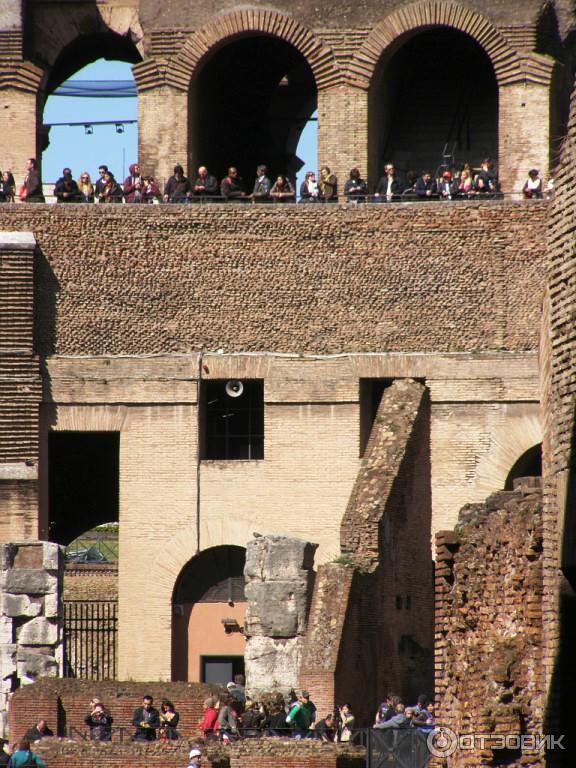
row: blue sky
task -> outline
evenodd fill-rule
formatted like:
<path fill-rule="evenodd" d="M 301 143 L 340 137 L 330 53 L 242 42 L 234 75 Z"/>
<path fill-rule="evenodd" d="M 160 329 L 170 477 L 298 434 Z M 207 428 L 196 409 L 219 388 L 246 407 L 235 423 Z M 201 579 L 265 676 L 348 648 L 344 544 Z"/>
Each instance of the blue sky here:
<path fill-rule="evenodd" d="M 97 169 L 100 164 L 106 164 L 120 181 L 126 176 L 129 164 L 137 160 L 137 124 L 125 125 L 123 134 L 117 133 L 114 125 L 102 126 L 94 125 L 92 135 L 86 135 L 83 125 L 92 121 L 105 120 L 121 121 L 137 119 L 137 98 L 86 98 L 50 96 L 45 107 L 43 119 L 45 123 L 82 122 L 82 126 L 68 127 L 52 127 L 50 131 L 50 147 L 43 153 L 42 164 L 43 183 L 53 182 L 61 175 L 62 167 L 71 167 L 74 178 L 78 178 L 83 171 L 88 170 L 93 180 L 98 178 Z M 123 62 L 111 62 L 101 59 L 79 71 L 70 79 L 75 80 L 132 80 L 131 65 Z M 302 181 L 304 170 L 316 170 L 316 123 L 308 123 L 301 137 L 298 154 L 305 163 L 298 181 Z"/>

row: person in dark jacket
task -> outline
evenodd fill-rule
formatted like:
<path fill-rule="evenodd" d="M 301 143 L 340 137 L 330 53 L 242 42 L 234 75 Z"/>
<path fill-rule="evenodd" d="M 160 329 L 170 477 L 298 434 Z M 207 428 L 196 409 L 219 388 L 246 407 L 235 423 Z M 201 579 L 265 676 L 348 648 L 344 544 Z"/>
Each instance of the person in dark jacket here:
<path fill-rule="evenodd" d="M 10 758 L 10 755 L 5 750 L 5 748 L 8 743 L 4 738 L 0 738 L 0 767 L 7 766 Z"/>
<path fill-rule="evenodd" d="M 335 742 L 336 729 L 333 715 L 330 712 L 326 717 L 317 723 L 314 729 L 314 737 L 325 742 Z"/>
<path fill-rule="evenodd" d="M 429 171 L 423 171 L 420 177 L 416 182 L 414 189 L 418 199 L 422 199 L 424 200 L 437 197 L 437 185 L 435 180 Z"/>
<path fill-rule="evenodd" d="M 391 162 L 384 165 L 384 174 L 379 180 L 375 192 L 375 202 L 388 201 L 392 201 L 400 196 L 401 192 L 399 181 L 396 176 L 394 165 Z"/>
<path fill-rule="evenodd" d="M 123 199 L 123 195 L 122 188 L 120 187 L 111 171 L 107 171 L 104 175 L 104 186 L 103 191 L 99 196 L 99 203 L 122 203 Z"/>
<path fill-rule="evenodd" d="M 220 185 L 221 195 L 227 200 L 237 200 L 246 197 L 246 194 L 243 189 L 243 181 L 235 167 L 230 167 L 228 170 L 228 175 L 222 180 Z"/>
<path fill-rule="evenodd" d="M 94 195 L 96 200 L 99 201 L 102 194 L 103 194 L 105 186 L 105 176 L 108 171 L 108 166 L 103 164 L 98 167 L 99 178 L 95 181 L 94 188 Z"/>
<path fill-rule="evenodd" d="M 84 720 L 85 724 L 90 728 L 90 740 L 99 741 L 111 741 L 111 729 L 113 721 L 113 717 L 105 711 L 102 703 L 95 703 L 91 712 L 87 714 Z"/>
<path fill-rule="evenodd" d="M 216 177 L 208 172 L 207 166 L 201 166 L 198 170 L 198 175 L 193 188 L 193 193 L 194 197 L 203 198 L 211 198 L 218 197 L 219 193 L 218 184 Z"/>
<path fill-rule="evenodd" d="M 28 730 L 25 735 L 25 739 L 30 742 L 37 741 L 43 738 L 47 737 L 51 737 L 54 735 L 53 731 L 49 728 L 45 719 L 41 719 L 37 721 L 36 725 L 29 729 Z"/>
<path fill-rule="evenodd" d="M 43 194 L 41 181 L 39 173 L 37 160 L 34 158 L 29 158 L 27 162 L 27 173 L 24 179 L 23 188 L 23 201 L 32 203 L 33 202 L 44 203 L 45 199 Z"/>
<path fill-rule="evenodd" d="M 174 704 L 168 700 L 162 700 L 159 716 L 160 724 L 160 730 L 159 735 L 161 740 L 175 740 L 179 738 L 179 734 L 177 730 L 177 726 L 179 721 L 179 714 L 175 709 Z"/>
<path fill-rule="evenodd" d="M 183 167 L 179 164 L 174 165 L 174 174 L 170 177 L 166 183 L 164 191 L 164 202 L 177 203 L 187 203 L 191 193 L 191 186 L 189 180 L 184 174 Z"/>
<path fill-rule="evenodd" d="M 143 697 L 142 706 L 136 709 L 133 716 L 132 723 L 136 730 L 132 740 L 139 741 L 152 741 L 156 740 L 156 731 L 160 726 L 159 712 L 153 705 L 153 698 L 148 695 Z"/>
<path fill-rule="evenodd" d="M 272 185 L 270 180 L 267 175 L 267 167 L 264 165 L 258 165 L 256 172 L 256 177 L 253 190 L 251 197 L 256 202 L 266 202 L 270 200 L 270 194 Z"/>
<path fill-rule="evenodd" d="M 143 179 L 140 173 L 140 168 L 139 164 L 135 163 L 129 165 L 129 176 L 125 178 L 123 186 L 123 192 L 126 203 L 138 203 L 142 202 Z"/>
<path fill-rule="evenodd" d="M 54 195 L 58 203 L 76 203 L 81 201 L 81 197 L 77 182 L 73 179 L 71 169 L 69 168 L 63 168 L 62 175 L 57 181 L 54 188 Z"/>
<path fill-rule="evenodd" d="M 365 180 L 361 178 L 359 169 L 355 167 L 351 169 L 349 177 L 344 186 L 344 194 L 347 198 L 348 202 L 365 202 L 367 190 L 367 184 Z"/>

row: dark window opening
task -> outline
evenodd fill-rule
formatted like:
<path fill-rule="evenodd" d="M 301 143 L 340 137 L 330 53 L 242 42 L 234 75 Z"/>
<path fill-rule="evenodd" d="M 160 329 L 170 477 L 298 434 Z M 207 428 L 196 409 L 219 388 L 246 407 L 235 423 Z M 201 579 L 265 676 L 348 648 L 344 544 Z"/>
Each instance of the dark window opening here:
<path fill-rule="evenodd" d="M 484 157 L 489 157 L 496 161 L 498 154 L 498 87 L 491 61 L 482 48 L 467 34 L 443 26 L 414 35 L 382 59 L 370 89 L 369 124 L 370 175 L 376 179 L 381 176 L 384 162 L 393 162 L 404 186 L 411 173 L 418 175 L 425 169 L 434 173 L 444 165 L 460 167 L 465 161 L 477 168 Z"/>
<path fill-rule="evenodd" d="M 211 460 L 255 460 L 264 458 L 264 380 L 203 380 L 201 388 L 201 458 Z"/>
<path fill-rule="evenodd" d="M 359 394 L 360 402 L 360 457 L 364 456 L 367 445 L 384 390 L 393 383 L 393 379 L 389 378 L 383 379 L 367 378 L 365 379 L 360 379 L 360 390 Z"/>
<path fill-rule="evenodd" d="M 236 675 L 241 674 L 243 675 L 245 671 L 243 656 L 203 656 L 201 659 L 200 682 L 224 686 L 229 682 L 233 680 Z"/>
<path fill-rule="evenodd" d="M 538 444 L 527 450 L 515 463 L 509 473 L 505 485 L 505 490 L 513 490 L 513 484 L 515 479 L 523 477 L 542 477 L 542 445 Z"/>
<path fill-rule="evenodd" d="M 220 546 L 205 550 L 188 562 L 181 572 L 175 585 L 173 599 L 174 604 L 183 604 L 201 602 L 223 602 L 232 603 L 245 601 L 244 586 L 245 548 L 235 546 Z"/>
<path fill-rule="evenodd" d="M 229 166 L 235 166 L 243 179 L 246 193 L 252 191 L 257 164 L 267 164 L 270 179 L 279 174 L 287 174 L 292 181 L 303 164 L 296 152 L 302 130 L 317 108 L 317 95 L 314 75 L 304 56 L 293 45 L 272 36 L 253 35 L 225 44 L 208 59 L 191 84 L 190 97 L 190 151 L 193 165 L 189 174 L 194 175 L 199 165 L 206 165 L 219 180 L 225 176 Z"/>
<path fill-rule="evenodd" d="M 49 540 L 67 545 L 83 533 L 107 522 L 119 522 L 119 462 L 120 436 L 118 432 L 52 432 L 49 436 Z"/>

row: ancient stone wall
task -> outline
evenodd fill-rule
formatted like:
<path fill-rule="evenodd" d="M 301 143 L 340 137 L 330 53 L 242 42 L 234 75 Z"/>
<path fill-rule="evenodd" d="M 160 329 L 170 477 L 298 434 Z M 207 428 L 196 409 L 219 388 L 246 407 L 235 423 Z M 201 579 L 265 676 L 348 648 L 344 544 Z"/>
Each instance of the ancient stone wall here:
<path fill-rule="evenodd" d="M 36 266 L 38 351 L 42 354 L 144 354 L 194 351 L 203 347 L 231 351 L 337 352 L 515 350 L 536 349 L 543 289 L 546 204 L 428 204 L 400 206 L 259 207 L 251 206 L 128 207 L 124 206 L 3 206 L 0 210 L 0 229 L 33 231 L 40 250 Z"/>
<path fill-rule="evenodd" d="M 570 732 L 569 707 L 576 679 L 576 667 L 572 650 L 576 641 L 576 351 L 574 328 L 576 314 L 576 254 L 574 246 L 574 232 L 576 224 L 576 193 L 573 182 L 573 170 L 576 157 L 576 91 L 573 91 L 567 141 L 564 145 L 557 175 L 558 188 L 548 229 L 549 274 L 547 303 L 542 338 L 542 385 L 547 433 L 544 456 L 545 505 L 544 522 L 544 628 L 545 644 L 544 659 L 548 697 L 548 730 L 558 734 Z M 561 756 L 551 753 L 550 765 L 560 764 Z"/>
<path fill-rule="evenodd" d="M 30 233 L 1 233 L 0 238 L 0 507 L 3 513 L 0 517 L 0 542 L 37 537 L 39 404 L 41 397 L 41 383 L 38 359 L 34 352 L 34 261 L 35 241 Z"/>
<path fill-rule="evenodd" d="M 413 701 L 422 691 L 431 694 L 433 658 L 433 605 L 429 433 L 429 396 L 421 383 L 405 380 L 394 382 L 384 393 L 341 527 L 342 564 L 328 564 L 319 569 L 303 656 L 300 684 L 313 692 L 327 712 L 337 703 L 352 702 L 359 725 L 369 725 L 375 703 L 389 690 L 394 690 L 407 701 Z"/>
<path fill-rule="evenodd" d="M 0 683 L 0 728 L 5 734 L 6 716 L 6 705 L 11 693 L 21 686 L 27 687 L 42 677 L 57 677 L 62 667 L 62 647 L 61 604 L 63 557 L 62 548 L 56 543 L 20 543 L 0 544 L 0 668 L 2 673 Z"/>
<path fill-rule="evenodd" d="M 439 532 L 436 537 L 436 691 L 438 704 L 437 721 L 448 726 L 458 735 L 471 734 L 501 735 L 516 738 L 523 734 L 540 735 L 544 733 L 545 692 L 542 659 L 542 550 L 543 544 L 541 491 L 538 482 L 531 478 L 517 482 L 516 491 L 495 493 L 483 504 L 466 505 L 462 510 L 456 530 Z M 488 742 L 484 748 L 477 740 L 474 749 L 456 750 L 444 763 L 450 768 L 465 766 L 492 766 L 506 761 L 507 766 L 544 766 L 543 756 L 535 749 L 491 749 Z"/>
<path fill-rule="evenodd" d="M 245 594 L 248 601 L 245 620 L 246 647 L 244 656 L 245 660 L 247 690 L 253 698 L 258 699 L 263 692 L 279 691 L 286 695 L 297 686 L 303 639 L 306 632 L 309 605 L 314 578 L 313 563 L 316 545 L 284 536 L 269 535 L 256 537 L 247 543 L 245 573 L 246 581 Z"/>

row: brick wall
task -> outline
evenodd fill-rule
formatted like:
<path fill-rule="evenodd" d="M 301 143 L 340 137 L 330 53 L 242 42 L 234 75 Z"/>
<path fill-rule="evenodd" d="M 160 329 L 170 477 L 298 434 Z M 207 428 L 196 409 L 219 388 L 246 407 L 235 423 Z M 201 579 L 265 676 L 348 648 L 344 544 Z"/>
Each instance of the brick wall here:
<path fill-rule="evenodd" d="M 574 513 L 576 502 L 576 417 L 574 406 L 576 395 L 576 338 L 573 331 L 576 308 L 576 293 L 574 241 L 574 218 L 576 214 L 576 193 L 572 180 L 576 149 L 576 92 L 573 91 L 568 133 L 557 174 L 558 191 L 555 200 L 548 232 L 548 244 L 550 264 L 547 307 L 545 317 L 548 321 L 543 330 L 542 359 L 542 375 L 545 415 L 548 431 L 544 454 L 545 503 L 544 524 L 544 632 L 545 642 L 544 661 L 548 694 L 548 730 L 555 733 L 570 733 L 569 705 L 576 679 L 573 649 L 576 641 L 576 520 Z M 549 760 L 552 766 L 561 765 L 561 755 L 552 753 Z"/>
<path fill-rule="evenodd" d="M 433 643 L 433 607 L 429 433 L 429 404 L 427 392 L 421 384 L 407 380 L 394 382 L 384 393 L 341 527 L 342 557 L 356 567 L 331 563 L 318 570 L 301 668 L 301 684 L 315 695 L 315 703 L 329 712 L 335 704 L 351 703 L 359 725 L 370 725 L 376 704 L 387 691 L 394 690 L 408 703 L 414 703 L 418 694 L 432 691 Z"/>
<path fill-rule="evenodd" d="M 515 491 L 495 493 L 483 504 L 468 505 L 462 509 L 459 523 L 454 531 L 439 532 L 436 537 L 436 670 L 437 720 L 453 729 L 458 734 L 500 734 L 510 736 L 543 733 L 545 700 L 542 658 L 542 507 L 540 487 L 531 478 Z M 543 757 L 527 750 L 514 755 L 476 745 L 475 751 L 458 750 L 446 761 L 449 768 L 467 765 L 491 766 L 506 756 L 507 765 L 544 766 Z"/>
<path fill-rule="evenodd" d="M 142 683 L 107 681 L 63 680 L 43 679 L 33 685 L 20 688 L 11 698 L 9 716 L 10 740 L 21 739 L 25 731 L 41 717 L 45 717 L 56 735 L 64 736 L 72 731 L 73 738 L 79 738 L 78 733 L 87 733 L 83 720 L 88 711 L 90 698 L 97 695 L 114 717 L 114 729 L 125 728 L 124 734 L 115 731 L 114 740 L 129 739 L 133 732 L 131 722 L 134 711 L 141 703 L 143 696 L 149 694 L 154 697 L 155 704 L 158 708 L 163 698 L 171 700 L 180 714 L 179 730 L 183 738 L 194 738 L 200 735 L 196 726 L 202 715 L 202 703 L 210 695 L 219 690 L 213 686 L 195 683 Z"/>
<path fill-rule="evenodd" d="M 362 768 L 365 762 L 364 750 L 337 745 L 328 745 L 317 742 L 298 742 L 287 740 L 259 739 L 244 742 L 226 748 L 216 745 L 203 748 L 203 763 L 214 768 L 241 768 L 246 765 L 256 768 L 277 768 L 282 765 L 291 768 L 341 768 Z M 186 765 L 191 744 L 185 741 L 150 745 L 128 744 L 86 744 L 56 743 L 43 742 L 36 750 L 46 761 L 50 768 L 72 768 L 80 765 L 84 768 L 181 768 Z"/>
<path fill-rule="evenodd" d="M 64 600 L 113 600 L 118 598 L 118 571 L 116 562 L 105 564 L 69 564 L 65 567 L 64 576 L 64 589 L 63 596 Z"/>
<path fill-rule="evenodd" d="M 134 207 L 118 206 L 3 206 L 0 210 L 0 229 L 33 231 L 38 241 L 37 284 L 38 351 L 44 354 L 119 354 L 184 352 L 205 347 L 217 349 L 318 352 L 418 351 L 517 350 L 536 349 L 544 273 L 546 204 L 429 204 L 391 206 L 263 207 L 245 206 Z"/>
<path fill-rule="evenodd" d="M 0 507 L 5 513 L 0 518 L 0 540 L 23 539 L 36 536 L 38 523 L 37 499 L 39 410 L 41 395 L 41 383 L 38 359 L 34 353 L 34 239 L 30 234 L 2 233 L 0 237 Z"/>

